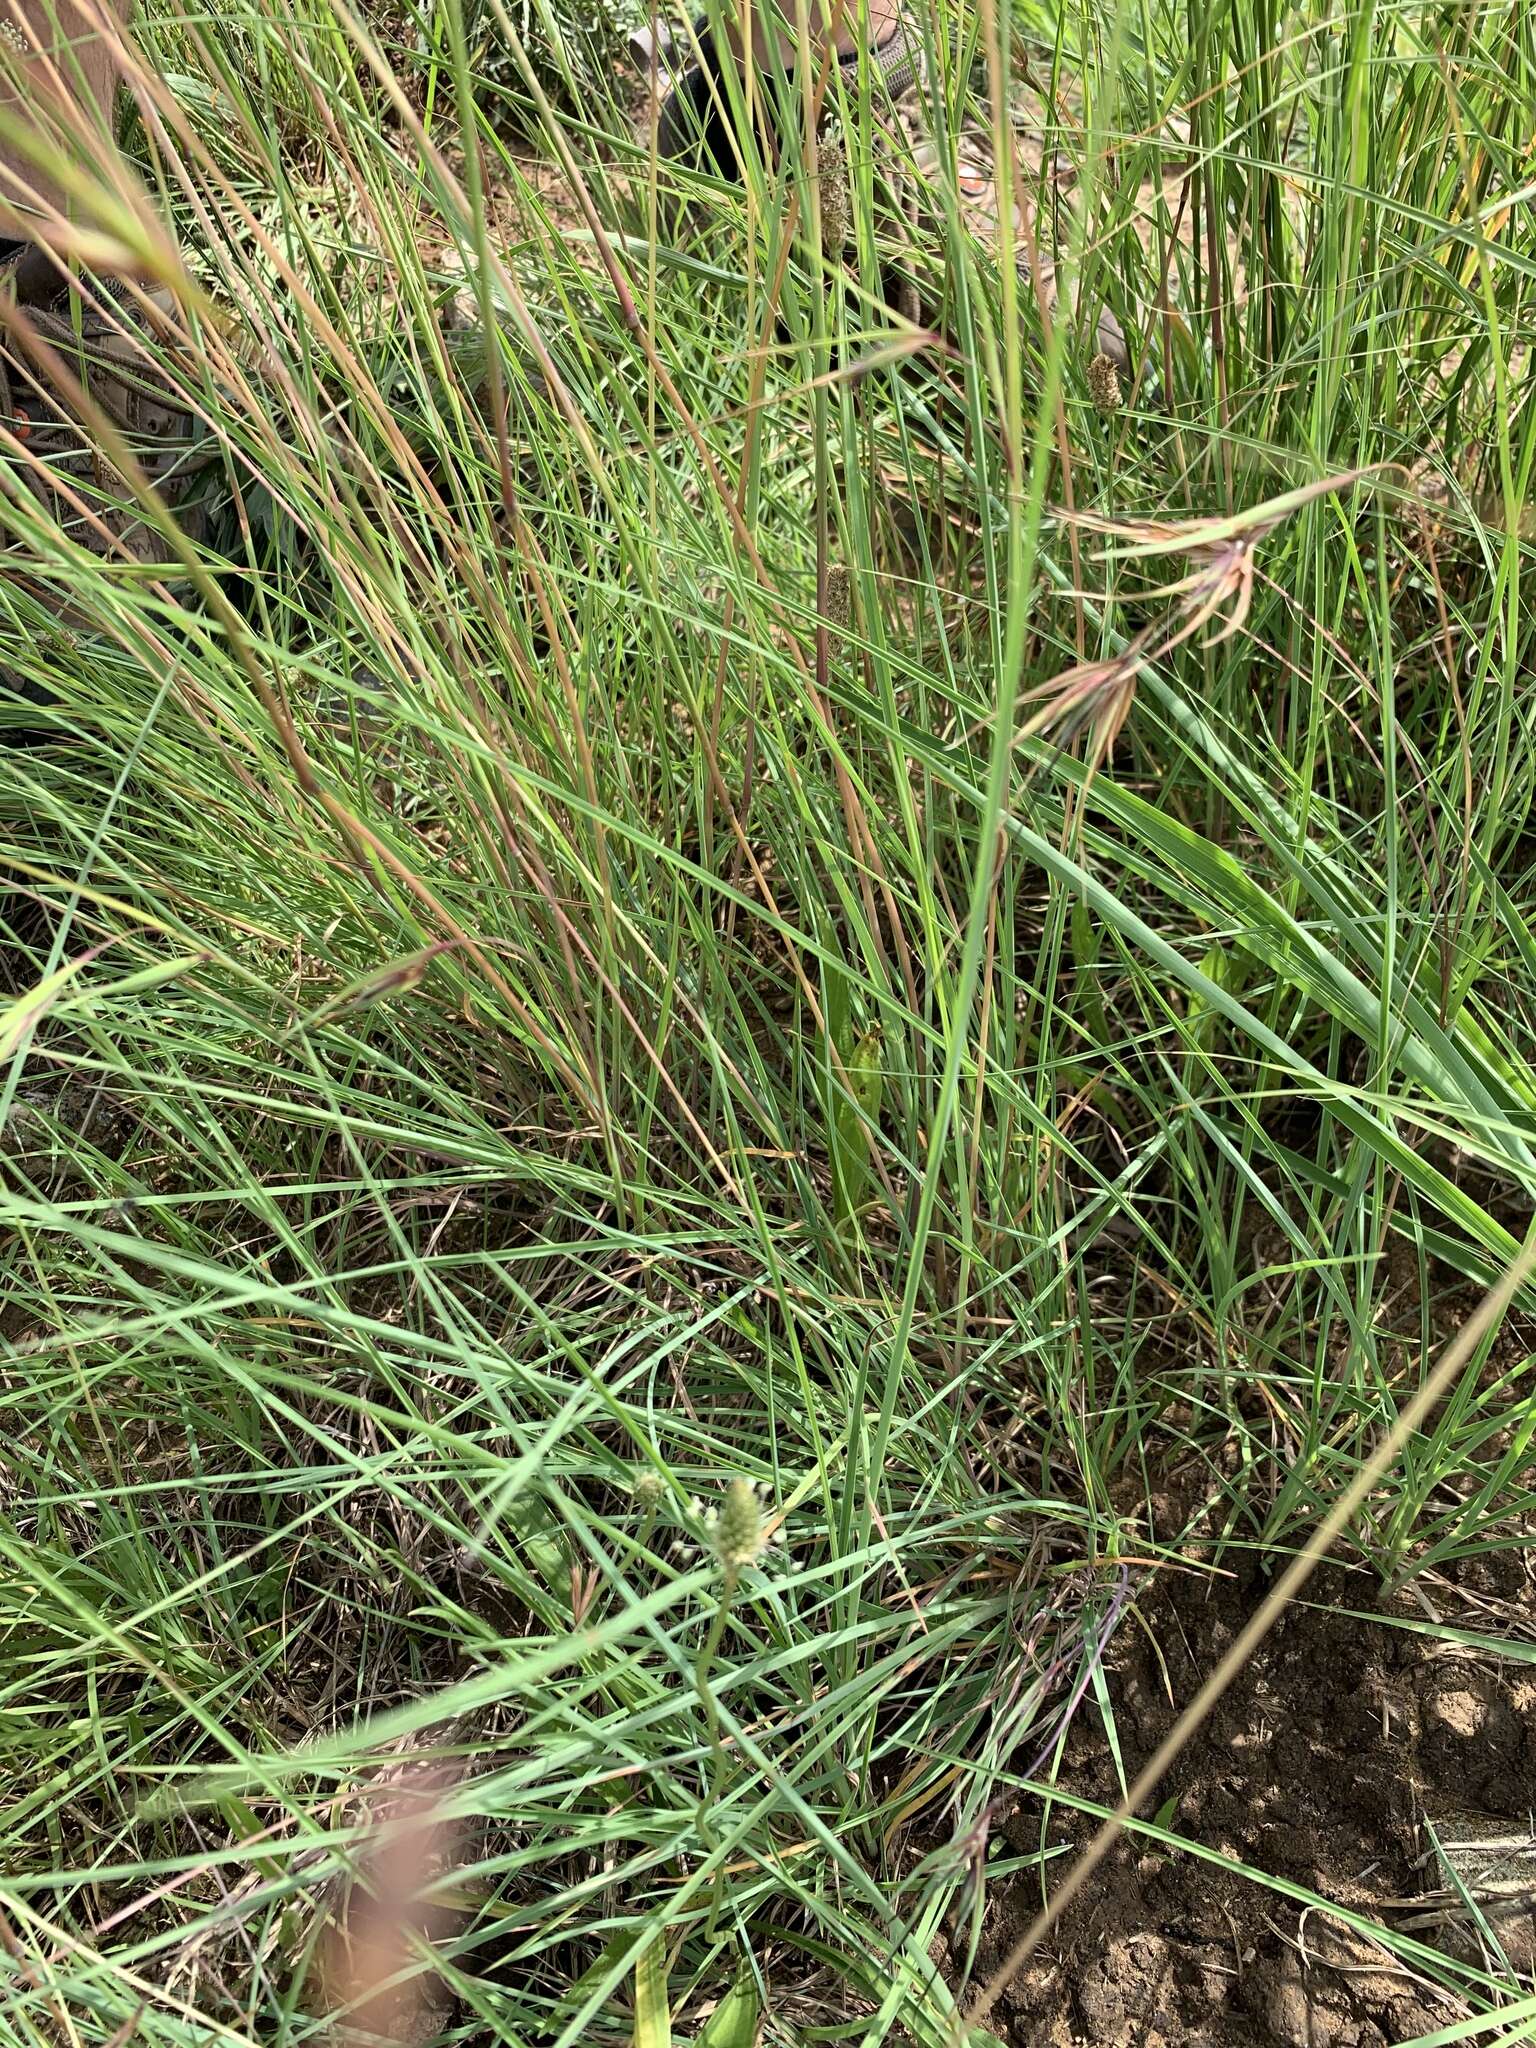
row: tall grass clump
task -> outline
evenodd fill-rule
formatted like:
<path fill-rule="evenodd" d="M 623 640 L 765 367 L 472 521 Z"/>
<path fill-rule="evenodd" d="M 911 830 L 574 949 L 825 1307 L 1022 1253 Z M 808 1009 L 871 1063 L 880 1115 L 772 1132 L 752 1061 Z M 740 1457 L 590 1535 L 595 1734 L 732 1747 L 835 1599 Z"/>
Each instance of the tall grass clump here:
<path fill-rule="evenodd" d="M 172 298 L 153 343 L 200 422 L 197 482 L 145 562 L 89 552 L 7 488 L 3 640 L 3 1450 L 4 2030 L 17 2041 L 309 2040 L 331 2026 L 337 1932 L 408 1786 L 431 1788 L 443 2026 L 497 2041 L 644 2043 L 770 2012 L 776 2039 L 953 2040 L 989 1886 L 1024 1867 L 990 1825 L 1008 1787 L 1049 1777 L 1144 1568 L 1194 1527 L 1232 1551 L 1302 1545 L 1412 1397 L 1446 1331 L 1524 1242 L 1536 1196 L 1527 490 L 1532 461 L 1529 21 L 1519 9 L 1250 1 L 1036 15 L 919 7 L 935 138 L 916 249 L 897 249 L 873 81 L 822 80 L 841 155 L 799 127 L 776 158 L 743 127 L 741 181 L 665 165 L 618 85 L 551 73 L 510 11 L 363 20 L 340 0 L 242 1 L 194 19 L 147 0 L 122 131 L 148 201 L 98 206 L 98 234 Z M 1353 1560 L 1391 1585 L 1529 1536 L 1530 1359 L 1517 1322 L 1483 1344 L 1350 1525 Z M 999 152 L 1022 206 L 989 244 L 967 233 L 956 161 L 969 133 Z M 437 1980 L 407 1940 L 393 1993 L 430 2034 Z M 1098 369 L 1106 308 L 1126 338 L 1126 366 Z M 1476 2012 L 1501 1994 L 1445 1963 Z"/>

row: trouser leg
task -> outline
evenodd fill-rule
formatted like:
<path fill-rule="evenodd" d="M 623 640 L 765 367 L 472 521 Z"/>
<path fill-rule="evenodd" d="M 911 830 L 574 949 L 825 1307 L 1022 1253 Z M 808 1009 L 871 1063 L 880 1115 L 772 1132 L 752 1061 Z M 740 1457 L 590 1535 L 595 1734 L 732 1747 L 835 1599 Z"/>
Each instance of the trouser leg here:
<path fill-rule="evenodd" d="M 111 147 L 114 102 L 121 75 L 120 34 L 126 23 L 128 0 L 0 0 L 0 242 L 29 241 L 59 214 L 69 215 L 73 207 L 65 184 L 25 146 L 28 138 L 85 168 Z"/>

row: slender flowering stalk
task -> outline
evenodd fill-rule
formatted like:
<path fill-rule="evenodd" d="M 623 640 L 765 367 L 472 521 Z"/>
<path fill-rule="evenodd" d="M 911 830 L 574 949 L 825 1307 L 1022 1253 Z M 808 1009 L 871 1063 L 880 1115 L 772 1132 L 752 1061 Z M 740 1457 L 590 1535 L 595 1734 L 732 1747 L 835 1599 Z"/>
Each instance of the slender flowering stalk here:
<path fill-rule="evenodd" d="M 643 1518 L 640 1540 L 642 1548 L 648 1543 L 658 1514 L 666 1498 L 667 1488 L 664 1479 L 652 1466 L 642 1466 L 637 1469 L 631 1482 L 631 1496 Z"/>
<path fill-rule="evenodd" d="M 757 1563 L 775 1539 L 755 1485 L 739 1477 L 730 1482 L 721 1502 L 709 1510 L 704 1519 L 705 1542 L 721 1573 L 720 1592 L 712 1622 L 695 1669 L 695 1684 L 706 1719 L 711 1755 L 708 1780 L 697 1814 L 699 1831 L 707 1846 L 713 1848 L 711 1813 L 718 1797 L 727 1761 L 719 1727 L 719 1712 L 709 1680 L 743 1571 Z M 712 1933 L 719 1890 L 712 1894 L 708 1929 Z"/>

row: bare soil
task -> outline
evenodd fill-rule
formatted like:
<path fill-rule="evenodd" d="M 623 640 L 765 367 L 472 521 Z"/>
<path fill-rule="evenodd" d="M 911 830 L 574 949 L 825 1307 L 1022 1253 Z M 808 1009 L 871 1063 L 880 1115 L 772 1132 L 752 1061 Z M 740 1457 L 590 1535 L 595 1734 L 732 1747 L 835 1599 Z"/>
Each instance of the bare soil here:
<path fill-rule="evenodd" d="M 1160 1798 L 1177 1800 L 1170 1824 L 1181 1835 L 1447 1953 L 1481 1961 L 1487 1952 L 1435 1843 L 1476 1842 L 1469 1856 L 1449 1847 L 1515 1972 L 1536 1970 L 1536 1851 L 1529 1812 L 1536 1799 L 1536 1670 L 1344 1613 L 1377 1609 L 1372 1580 L 1334 1570 L 1313 1583 L 1315 1605 L 1290 1611 L 1164 1782 Z M 991 2019 L 1002 2039 L 1034 2048 L 1370 2048 L 1413 2040 L 1467 2009 L 1428 1975 L 1411 1974 L 1373 1938 L 1199 1858 L 1131 1840 L 1107 1859 L 1048 1945 L 1016 1977 Z M 1112 1644 L 1107 1675 L 1127 1777 L 1150 1752 L 1267 1589 L 1256 1569 L 1238 1577 L 1165 1572 Z M 1526 1553 L 1480 1559 L 1458 1617 L 1468 1629 L 1498 1634 L 1496 1615 L 1536 1617 Z M 1121 1789 L 1102 1722 L 1081 1714 L 1060 1782 L 1074 1793 L 1113 1805 Z M 1012 1817 L 1005 1832 L 1019 1851 L 1088 1838 L 1093 1821 L 1033 1802 Z M 1002 1898 L 983 1940 L 980 1970 L 994 1969 L 1040 1907 L 1039 1880 L 1033 1878 Z M 1400 1599 L 1391 1612 L 1425 1618 L 1419 1603 Z"/>

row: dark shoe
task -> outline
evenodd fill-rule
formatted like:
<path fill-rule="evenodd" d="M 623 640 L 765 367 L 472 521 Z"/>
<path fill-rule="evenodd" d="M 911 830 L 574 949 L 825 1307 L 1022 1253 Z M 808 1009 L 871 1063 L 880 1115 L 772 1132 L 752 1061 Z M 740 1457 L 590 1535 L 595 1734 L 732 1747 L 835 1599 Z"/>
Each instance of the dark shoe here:
<path fill-rule="evenodd" d="M 732 135 L 727 94 L 720 75 L 716 45 L 706 17 L 700 16 L 692 31 L 703 61 L 671 31 L 666 31 L 656 51 L 660 74 L 669 87 L 657 117 L 657 149 L 661 159 L 731 180 L 739 176 L 739 159 Z M 871 61 L 888 95 L 893 101 L 919 83 L 918 49 L 901 22 L 870 53 Z M 857 78 L 861 53 L 854 51 L 838 58 L 845 77 L 851 81 Z M 648 31 L 632 42 L 638 58 L 648 64 L 653 53 Z"/>
<path fill-rule="evenodd" d="M 870 54 L 879 97 L 875 106 L 878 232 L 883 251 L 883 293 L 892 310 L 915 325 L 938 322 L 951 217 L 942 197 L 943 159 L 930 134 L 921 42 L 914 30 L 900 22 Z M 714 61 L 715 45 L 702 18 L 694 32 L 711 65 L 694 61 L 674 72 L 661 51 L 660 71 L 671 85 L 658 116 L 658 154 L 679 165 L 732 179 L 739 175 L 725 92 Z M 961 221 L 987 253 L 996 247 L 998 194 L 989 126 L 981 118 L 965 126 L 955 140 L 955 204 Z M 1133 387 L 1138 382 L 1126 337 L 1113 311 L 1103 306 L 1082 344 L 1088 357 L 1106 356 Z M 1053 313 L 1063 295 L 1054 249 L 1042 245 L 1039 254 L 1044 296 Z M 859 52 L 839 59 L 850 86 L 857 80 Z M 1027 261 L 1019 256 L 1020 272 L 1033 292 Z M 1065 311 L 1072 312 L 1076 295 L 1068 293 Z M 823 190 L 823 227 L 830 213 Z"/>

